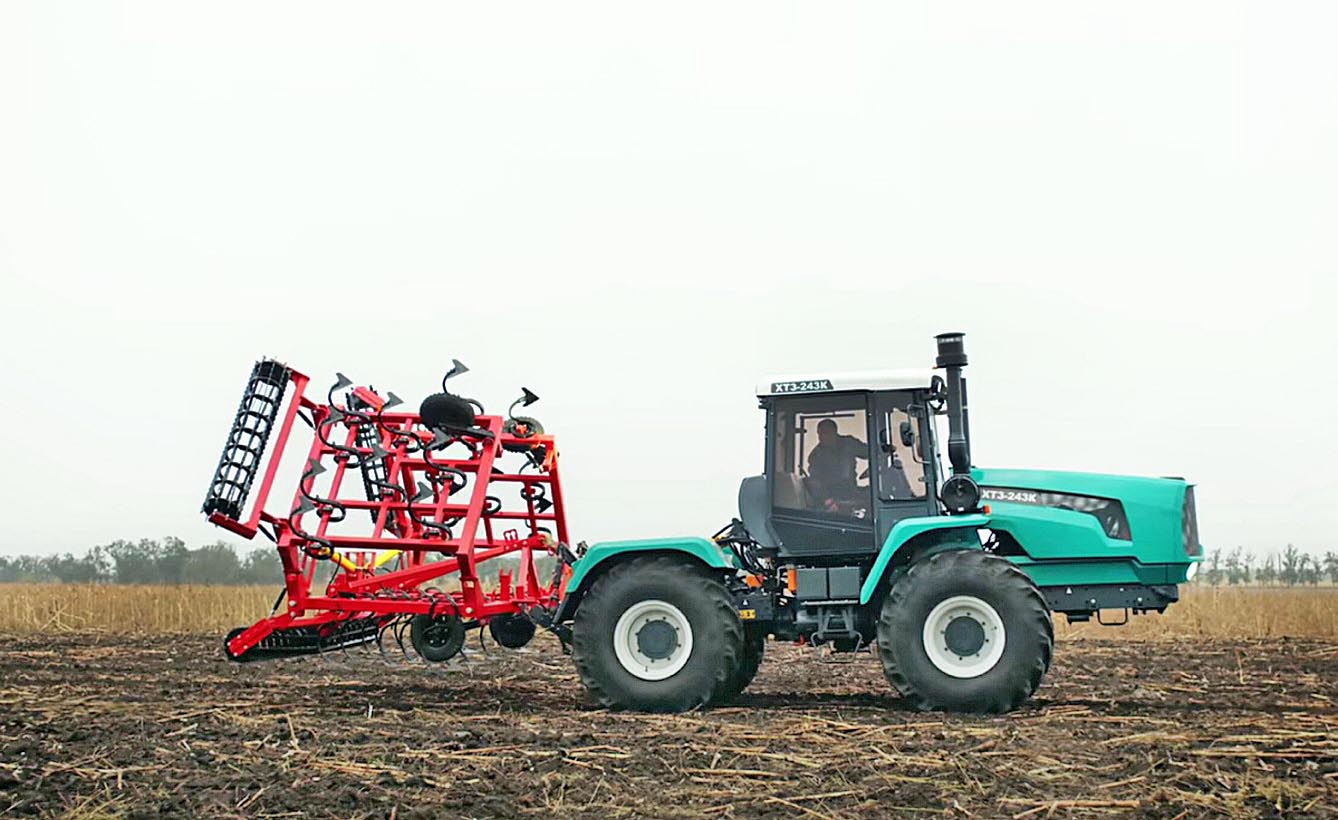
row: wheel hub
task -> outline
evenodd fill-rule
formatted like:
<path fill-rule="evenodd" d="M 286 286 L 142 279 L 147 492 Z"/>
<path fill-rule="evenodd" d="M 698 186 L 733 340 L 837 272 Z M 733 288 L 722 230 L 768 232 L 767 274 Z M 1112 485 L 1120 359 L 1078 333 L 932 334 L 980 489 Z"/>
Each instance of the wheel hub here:
<path fill-rule="evenodd" d="M 692 627 L 685 614 L 674 603 L 653 599 L 640 601 L 632 605 L 620 616 L 613 630 L 613 645 L 618 661 L 625 671 L 642 680 L 653 681 L 664 680 L 678 673 L 686 664 L 692 653 L 693 641 Z"/>
<path fill-rule="evenodd" d="M 969 616 L 960 616 L 952 619 L 945 630 L 944 639 L 947 650 L 959 656 L 970 656 L 978 654 L 984 646 L 986 641 L 984 626 Z"/>
<path fill-rule="evenodd" d="M 995 667 L 1002 656 L 1006 641 L 1005 628 L 1002 619 L 992 605 L 980 598 L 970 595 L 958 595 L 943 600 L 933 608 L 924 622 L 922 634 L 923 646 L 926 656 L 939 671 L 952 677 L 964 679 L 975 678 L 985 674 Z"/>
<path fill-rule="evenodd" d="M 652 660 L 662 660 L 670 657 L 679 644 L 674 627 L 664 620 L 653 620 L 645 623 L 636 634 L 636 640 L 639 651 Z"/>

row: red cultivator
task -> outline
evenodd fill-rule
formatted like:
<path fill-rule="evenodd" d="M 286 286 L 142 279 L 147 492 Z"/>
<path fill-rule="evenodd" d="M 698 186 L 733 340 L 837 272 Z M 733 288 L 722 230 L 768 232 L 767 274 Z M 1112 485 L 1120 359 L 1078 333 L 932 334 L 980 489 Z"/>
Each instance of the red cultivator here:
<path fill-rule="evenodd" d="M 242 661 L 376 644 L 383 652 L 389 635 L 397 647 L 428 661 L 445 661 L 461 650 L 467 629 L 486 624 L 499 644 L 513 648 L 525 645 L 559 602 L 569 558 L 555 443 L 532 418 L 486 415 L 478 402 L 445 392 L 447 380 L 467 370 L 457 362 L 443 380 L 443 392 L 426 398 L 418 413 L 393 411 L 402 401 L 353 384 L 341 374 L 321 404 L 306 395 L 309 377 L 267 359 L 255 364 L 203 507 L 210 522 L 250 539 L 259 531 L 276 541 L 284 575 L 284 592 L 270 617 L 228 634 L 224 648 L 230 658 Z M 266 507 L 289 439 L 298 418 L 314 431 L 297 491 L 288 507 L 276 512 Z M 556 558 L 549 578 L 541 580 L 538 559 Z M 538 399 L 526 389 L 510 410 Z M 258 478 L 254 502 L 246 515 L 247 498 Z"/>

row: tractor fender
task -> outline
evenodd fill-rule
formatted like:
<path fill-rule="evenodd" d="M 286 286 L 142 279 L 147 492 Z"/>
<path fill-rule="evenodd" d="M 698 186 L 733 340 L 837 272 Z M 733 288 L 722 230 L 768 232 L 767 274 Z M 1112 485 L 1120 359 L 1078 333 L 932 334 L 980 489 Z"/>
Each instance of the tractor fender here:
<path fill-rule="evenodd" d="M 953 549 L 982 549 L 977 530 L 988 526 L 989 518 L 981 513 L 954 516 L 930 516 L 906 518 L 896 522 L 884 542 L 861 589 L 860 604 L 867 605 L 874 597 L 892 565 L 914 553 L 926 554 Z"/>
<path fill-rule="evenodd" d="M 555 624 L 573 618 L 580 599 L 592 581 L 605 570 L 627 557 L 648 553 L 665 553 L 678 554 L 700 563 L 707 568 L 732 572 L 738 568 L 732 553 L 728 553 L 712 541 L 699 537 L 688 536 L 667 538 L 601 542 L 589 546 L 578 560 L 571 565 L 571 574 L 566 583 L 562 600 L 554 617 Z"/>

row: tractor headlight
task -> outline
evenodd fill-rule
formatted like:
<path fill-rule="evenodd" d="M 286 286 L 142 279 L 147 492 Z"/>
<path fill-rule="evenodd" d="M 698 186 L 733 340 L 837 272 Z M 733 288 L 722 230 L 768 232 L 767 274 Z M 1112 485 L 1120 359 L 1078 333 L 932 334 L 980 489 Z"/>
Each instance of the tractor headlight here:
<path fill-rule="evenodd" d="M 946 480 L 943 484 L 940 493 L 940 499 L 950 514 L 956 514 L 972 512 L 978 509 L 981 496 L 980 488 L 973 479 L 965 475 L 954 475 Z"/>
<path fill-rule="evenodd" d="M 1192 581 L 1196 575 L 1199 567 L 1199 562 L 1192 562 L 1189 566 L 1186 572 L 1186 581 Z"/>

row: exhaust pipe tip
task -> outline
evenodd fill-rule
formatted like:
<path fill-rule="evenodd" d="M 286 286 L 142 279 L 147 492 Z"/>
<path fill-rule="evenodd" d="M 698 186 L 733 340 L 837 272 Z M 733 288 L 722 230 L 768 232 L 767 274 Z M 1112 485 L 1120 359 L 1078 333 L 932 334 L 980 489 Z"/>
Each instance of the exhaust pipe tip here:
<path fill-rule="evenodd" d="M 969 363 L 964 348 L 964 332 L 949 332 L 936 335 L 937 349 L 936 367 L 941 368 L 964 367 Z"/>

